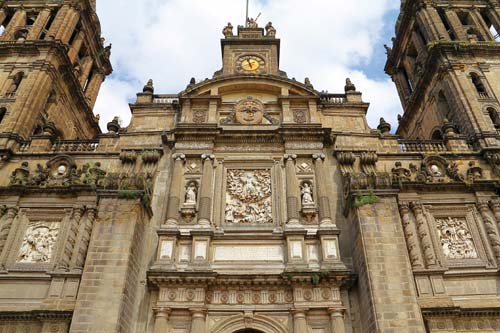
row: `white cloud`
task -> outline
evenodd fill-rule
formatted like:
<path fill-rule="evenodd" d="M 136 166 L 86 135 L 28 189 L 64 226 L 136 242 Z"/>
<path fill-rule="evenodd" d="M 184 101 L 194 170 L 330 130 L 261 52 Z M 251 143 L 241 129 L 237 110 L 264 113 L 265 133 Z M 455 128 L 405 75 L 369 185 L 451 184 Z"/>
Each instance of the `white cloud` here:
<path fill-rule="evenodd" d="M 229 20 L 236 26 L 244 21 L 245 0 L 120 0 L 118 10 L 116 1 L 98 0 L 98 11 L 104 36 L 113 44 L 112 58 L 115 74 L 104 83 L 96 105 L 95 113 L 101 114 L 101 125 L 105 125 L 115 115 L 120 116 L 126 125 L 131 116 L 127 104 L 150 78 L 154 79 L 156 93 L 176 93 L 183 90 L 192 76 L 198 79 L 210 78 L 221 67 L 220 42 L 222 29 Z M 395 0 L 353 0 L 349 1 L 331 0 L 269 0 L 251 3 L 251 17 L 262 11 L 260 25 L 272 20 L 278 31 L 278 36 L 281 40 L 281 69 L 301 81 L 306 77 L 310 78 L 316 89 L 342 93 L 346 77 L 351 77 L 359 90 L 364 93 L 364 99 L 372 104 L 368 116 L 371 126 L 377 126 L 379 117 L 383 116 L 393 123 L 400 108 L 394 85 L 389 79 L 376 81 L 355 69 L 357 65 L 369 63 L 376 47 L 381 47 L 381 35 L 384 23 L 383 18 L 388 11 L 399 6 Z"/>

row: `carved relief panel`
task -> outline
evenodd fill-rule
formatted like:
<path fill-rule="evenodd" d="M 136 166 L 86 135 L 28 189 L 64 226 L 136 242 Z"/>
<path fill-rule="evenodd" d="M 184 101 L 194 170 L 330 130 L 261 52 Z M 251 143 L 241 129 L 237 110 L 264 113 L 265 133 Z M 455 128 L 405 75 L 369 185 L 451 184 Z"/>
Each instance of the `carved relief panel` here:
<path fill-rule="evenodd" d="M 272 197 L 271 170 L 255 170 L 233 169 L 227 171 L 226 186 L 225 209 L 225 215 L 224 222 L 227 224 L 273 224 Z"/>
<path fill-rule="evenodd" d="M 431 205 L 433 206 L 426 206 L 427 218 L 430 224 L 436 251 L 439 258 L 444 266 L 479 266 L 487 265 L 487 257 L 484 245 L 488 242 L 482 236 L 480 230 L 478 217 L 474 207 L 461 205 L 457 206 Z"/>
<path fill-rule="evenodd" d="M 31 222 L 25 232 L 23 239 L 22 244 L 17 256 L 16 262 L 23 263 L 47 264 L 51 261 L 55 249 L 55 245 L 58 238 L 60 226 L 60 222 L 34 221 L 36 222 Z"/>

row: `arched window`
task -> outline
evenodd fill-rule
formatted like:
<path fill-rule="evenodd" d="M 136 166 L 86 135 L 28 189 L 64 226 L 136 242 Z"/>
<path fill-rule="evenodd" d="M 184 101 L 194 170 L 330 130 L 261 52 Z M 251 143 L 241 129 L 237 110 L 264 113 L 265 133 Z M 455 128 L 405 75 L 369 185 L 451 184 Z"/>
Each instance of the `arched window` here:
<path fill-rule="evenodd" d="M 438 103 L 437 101 L 438 107 L 438 111 L 440 115 L 440 118 L 445 119 L 443 118 L 448 118 L 448 119 L 452 118 L 451 115 L 451 110 L 447 99 L 443 91 L 440 91 L 438 95 Z"/>
<path fill-rule="evenodd" d="M 481 79 L 478 74 L 474 73 L 471 73 L 470 76 L 471 76 L 471 80 L 475 88 L 478 93 L 480 98 L 489 98 L 486 88 L 482 82 Z"/>
<path fill-rule="evenodd" d="M 496 129 L 500 129 L 500 118 L 498 114 L 497 110 L 491 107 L 490 106 L 487 110 L 489 116 Z"/>
<path fill-rule="evenodd" d="M 441 130 L 437 129 L 432 133 L 432 135 L 431 139 L 434 140 L 443 140 L 443 136 Z"/>

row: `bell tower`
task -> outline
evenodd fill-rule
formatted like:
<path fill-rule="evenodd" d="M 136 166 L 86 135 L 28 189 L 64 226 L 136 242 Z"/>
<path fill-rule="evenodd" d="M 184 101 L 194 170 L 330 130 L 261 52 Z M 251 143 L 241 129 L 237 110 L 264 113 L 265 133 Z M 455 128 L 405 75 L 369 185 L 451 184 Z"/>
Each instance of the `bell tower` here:
<path fill-rule="evenodd" d="M 500 124 L 500 103 L 500 6 L 498 2 L 485 0 L 476 1 L 425 1 L 407 0 L 401 2 L 402 10 L 396 26 L 396 37 L 392 48 L 387 46 L 388 59 L 385 69 L 395 82 L 405 113 L 399 117 L 399 128 L 397 132 L 403 139 L 441 139 L 443 135 L 442 127 L 444 122 L 453 124 L 457 133 L 467 136 L 475 145 L 485 148 L 499 145 L 497 130 Z"/>
<path fill-rule="evenodd" d="M 100 24 L 95 11 L 95 0 L 83 0 L 7 1 L 0 3 L 0 23 L 1 27 L 0 46 L 0 149 L 5 150 L 14 149 L 33 137 L 42 136 L 64 140 L 93 139 L 100 133 L 98 122 L 92 111 L 101 85 L 105 77 L 113 71 L 109 61 L 110 48 L 103 45 L 104 40 L 101 36 Z"/>

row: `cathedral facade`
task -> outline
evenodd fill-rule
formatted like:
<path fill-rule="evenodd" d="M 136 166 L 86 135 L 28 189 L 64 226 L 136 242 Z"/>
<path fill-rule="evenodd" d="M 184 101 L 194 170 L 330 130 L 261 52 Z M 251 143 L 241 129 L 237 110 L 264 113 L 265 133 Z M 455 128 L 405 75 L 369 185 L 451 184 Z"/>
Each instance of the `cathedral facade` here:
<path fill-rule="evenodd" d="M 403 0 L 392 46 L 387 46 L 386 71 L 396 84 L 404 108 L 395 135 L 384 118 L 376 130 L 369 127 L 365 116 L 370 106 L 348 78 L 343 93 L 326 93 L 306 79 L 303 83 L 289 78 L 280 67 L 280 41 L 271 22 L 261 29 L 253 19 L 244 26 L 225 26 L 221 40 L 222 68 L 205 81 L 192 80 L 182 92 L 158 95 L 151 79 L 130 106 L 133 118 L 126 128 L 116 119 L 107 124 L 107 133 L 101 133 L 93 108 L 102 82 L 111 72 L 111 47 L 104 44 L 93 0 L 7 0 L 0 2 L 0 170 L 0 333 L 243 333 L 500 332 L 500 203 L 499 199 L 500 161 L 500 4 L 497 0 L 429 1 Z"/>

